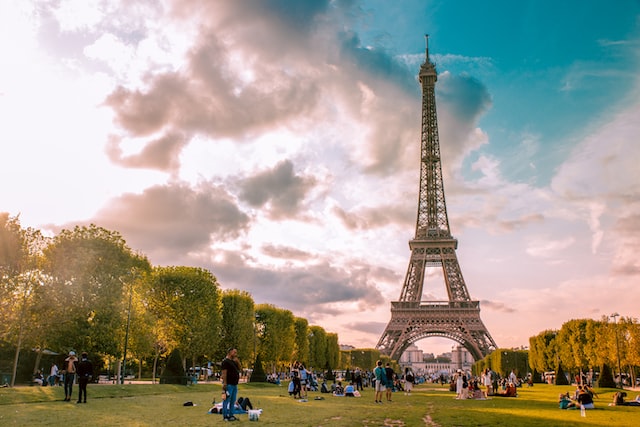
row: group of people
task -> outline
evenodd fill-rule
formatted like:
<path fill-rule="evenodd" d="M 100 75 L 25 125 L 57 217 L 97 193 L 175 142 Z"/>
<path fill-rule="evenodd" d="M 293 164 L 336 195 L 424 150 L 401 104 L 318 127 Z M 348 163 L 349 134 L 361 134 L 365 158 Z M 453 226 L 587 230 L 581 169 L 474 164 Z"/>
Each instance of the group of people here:
<path fill-rule="evenodd" d="M 342 382 L 338 381 L 337 383 L 334 382 L 331 387 L 331 392 L 334 396 L 341 397 L 360 397 L 361 395 L 357 388 L 354 381 L 349 382 L 346 386 L 343 387 Z M 323 382 L 323 387 L 325 391 L 323 392 L 329 392 L 326 386 L 326 382 Z"/>
<path fill-rule="evenodd" d="M 452 378 L 452 387 L 455 387 L 456 395 L 456 399 L 473 399 L 482 400 L 487 399 L 491 396 L 500 397 L 517 397 L 517 389 L 518 381 L 516 376 L 513 371 L 498 384 L 495 374 L 487 367 L 480 377 L 473 377 L 467 374 L 459 368 Z M 502 391 L 498 391 L 501 387 Z"/>
<path fill-rule="evenodd" d="M 379 361 L 378 359 L 374 372 L 375 403 L 383 403 L 382 399 L 384 394 L 388 402 L 392 402 L 392 394 L 396 386 L 396 382 L 398 379 L 394 371 L 388 362 L 385 367 L 380 359 Z M 411 389 L 413 384 L 408 387 Z"/>
<path fill-rule="evenodd" d="M 93 375 L 93 367 L 92 363 L 88 358 L 88 354 L 85 352 L 82 353 L 80 359 L 78 359 L 74 351 L 70 351 L 67 358 L 65 358 L 63 369 L 64 381 L 65 401 L 71 401 L 72 395 L 73 385 L 76 379 L 79 387 L 79 391 L 77 403 L 87 403 L 87 386 Z"/>
<path fill-rule="evenodd" d="M 583 409 L 594 409 L 594 403 L 593 399 L 594 395 L 593 391 L 589 387 L 582 385 L 578 385 L 574 394 L 572 398 L 568 392 L 565 394 L 560 394 L 558 403 L 560 409 L 574 409 L 578 408 Z"/>
<path fill-rule="evenodd" d="M 295 361 L 291 368 L 290 373 L 291 380 L 290 380 L 288 389 L 290 396 L 291 394 L 294 398 L 303 399 L 307 399 L 307 394 L 308 388 L 311 383 L 311 376 L 310 372 L 306 369 L 304 365 L 298 361 Z"/>
<path fill-rule="evenodd" d="M 73 386 L 76 380 L 79 387 L 79 391 L 77 403 L 87 403 L 87 386 L 93 376 L 93 364 L 88 358 L 88 354 L 84 351 L 79 359 L 74 351 L 70 351 L 64 361 L 63 368 L 60 370 L 55 362 L 52 363 L 49 376 L 45 379 L 40 370 L 37 371 L 33 379 L 34 384 L 45 386 L 64 385 L 65 396 L 64 401 L 71 401 L 72 397 Z"/>
<path fill-rule="evenodd" d="M 77 403 L 86 403 L 87 399 L 87 386 L 93 376 L 93 364 L 88 358 L 88 354 L 83 352 L 79 360 L 74 351 L 70 351 L 64 361 L 63 369 L 59 369 L 55 362 L 52 363 L 49 376 L 45 379 L 39 369 L 34 376 L 33 383 L 44 386 L 64 385 L 65 396 L 64 401 L 71 401 L 72 397 L 73 385 L 77 382 L 79 386 L 79 393 Z"/>

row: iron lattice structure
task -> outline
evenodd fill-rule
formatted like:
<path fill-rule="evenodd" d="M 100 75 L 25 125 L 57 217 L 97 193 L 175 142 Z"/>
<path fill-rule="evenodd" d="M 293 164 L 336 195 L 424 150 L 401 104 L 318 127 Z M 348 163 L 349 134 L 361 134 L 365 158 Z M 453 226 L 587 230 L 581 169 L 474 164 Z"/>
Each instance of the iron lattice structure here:
<path fill-rule="evenodd" d="M 391 301 L 391 319 L 377 345 L 381 352 L 397 360 L 410 344 L 428 337 L 446 337 L 461 344 L 477 361 L 498 347 L 480 318 L 479 302 L 471 300 L 456 256 L 457 240 L 451 235 L 446 207 L 441 162 L 436 110 L 435 85 L 437 78 L 435 64 L 430 62 L 427 36 L 426 59 L 420 68 L 419 79 L 422 89 L 422 114 L 420 176 L 419 197 L 415 238 L 409 242 L 411 257 L 399 301 Z M 426 267 L 441 267 L 449 301 L 422 301 L 422 297 Z"/>

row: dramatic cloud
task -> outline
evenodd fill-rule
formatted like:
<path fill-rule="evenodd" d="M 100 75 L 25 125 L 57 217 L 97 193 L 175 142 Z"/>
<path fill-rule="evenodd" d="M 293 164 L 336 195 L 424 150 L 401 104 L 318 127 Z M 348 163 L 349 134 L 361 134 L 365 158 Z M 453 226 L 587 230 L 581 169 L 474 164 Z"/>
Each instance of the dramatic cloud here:
<path fill-rule="evenodd" d="M 19 213 L 24 224 L 54 231 L 90 222 L 120 232 L 134 250 L 144 253 L 155 265 L 188 265 L 210 269 L 223 287 L 249 290 L 257 303 L 271 302 L 340 334 L 340 342 L 369 347 L 375 345 L 390 315 L 389 303 L 400 296 L 415 226 L 420 167 L 421 95 L 416 73 L 425 59 L 424 32 L 429 31 L 429 52 L 439 71 L 436 89 L 439 136 L 448 215 L 470 294 L 482 302 L 482 318 L 500 346 L 521 345 L 543 328 L 557 328 L 570 317 L 597 316 L 606 311 L 634 314 L 639 275 L 640 155 L 637 4 L 612 9 L 611 23 L 602 20 L 596 7 L 585 7 L 579 20 L 561 8 L 549 19 L 542 6 L 519 5 L 492 14 L 479 7 L 477 18 L 460 27 L 459 10 L 445 1 L 434 8 L 430 2 L 395 3 L 363 0 L 164 0 L 159 2 L 7 0 L 0 7 L 1 48 L 11 63 L 0 76 L 0 112 L 3 122 L 2 210 Z M 447 298 L 443 278 L 429 275 L 424 298 Z M 523 30 L 513 35 L 503 24 L 520 18 Z"/>
<path fill-rule="evenodd" d="M 152 187 L 139 194 L 125 194 L 113 200 L 93 217 L 92 221 L 101 226 L 120 231 L 131 247 L 144 253 L 161 263 L 169 263 L 187 253 L 202 250 L 215 241 L 236 238 L 246 230 L 250 223 L 250 218 L 239 209 L 234 199 L 222 187 L 204 183 L 197 188 L 193 188 L 180 184 Z"/>
<path fill-rule="evenodd" d="M 218 277 L 224 277 L 223 286 L 248 290 L 256 300 L 271 303 L 314 317 L 331 310 L 334 303 L 353 303 L 364 306 L 376 306 L 386 302 L 374 285 L 379 273 L 367 266 L 355 266 L 348 270 L 333 267 L 321 258 L 303 267 L 289 266 L 285 269 L 270 269 L 254 266 L 241 254 L 230 252 L 219 252 L 214 257 L 217 261 L 212 265 L 212 269 Z"/>
<path fill-rule="evenodd" d="M 240 198 L 256 208 L 263 208 L 272 218 L 277 219 L 287 217 L 296 218 L 304 200 L 315 184 L 315 178 L 296 176 L 293 169 L 293 163 L 289 161 L 283 161 L 270 170 L 262 171 L 251 177 L 243 180 L 239 183 L 240 191 Z"/>

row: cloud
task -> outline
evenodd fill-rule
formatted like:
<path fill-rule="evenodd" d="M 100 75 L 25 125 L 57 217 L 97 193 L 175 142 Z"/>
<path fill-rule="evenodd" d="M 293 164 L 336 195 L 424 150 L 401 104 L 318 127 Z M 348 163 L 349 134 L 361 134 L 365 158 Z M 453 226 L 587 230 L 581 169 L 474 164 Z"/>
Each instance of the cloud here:
<path fill-rule="evenodd" d="M 279 245 L 265 244 L 261 247 L 261 252 L 273 258 L 279 258 L 287 260 L 292 260 L 305 261 L 313 259 L 313 254 L 308 252 L 304 251 L 291 247 Z"/>
<path fill-rule="evenodd" d="M 156 140 L 148 141 L 140 153 L 124 156 L 121 147 L 122 139 L 115 136 L 111 135 L 105 150 L 109 158 L 113 163 L 126 167 L 155 169 L 168 172 L 177 173 L 180 167 L 179 158 L 180 152 L 188 142 L 188 138 L 184 134 L 166 134 Z"/>
<path fill-rule="evenodd" d="M 366 207 L 361 208 L 348 212 L 338 206 L 333 206 L 332 211 L 340 220 L 347 229 L 354 230 L 370 230 L 374 228 L 380 228 L 388 226 L 392 224 L 406 226 L 409 231 L 415 220 L 415 214 L 414 209 L 401 209 L 394 206 L 386 205 L 379 205 L 374 208 Z"/>
<path fill-rule="evenodd" d="M 331 311 L 332 304 L 354 303 L 364 307 L 377 306 L 387 302 L 376 287 L 377 278 L 386 273 L 362 264 L 355 264 L 348 269 L 331 266 L 328 258 L 323 255 L 316 256 L 315 261 L 301 266 L 288 265 L 281 269 L 251 264 L 251 256 L 235 251 L 218 251 L 210 257 L 216 261 L 210 268 L 218 278 L 223 287 L 243 289 L 249 291 L 257 303 L 272 303 L 295 312 L 299 315 L 313 317 Z"/>
<path fill-rule="evenodd" d="M 468 75 L 454 75 L 445 71 L 438 76 L 437 93 L 438 121 L 440 138 L 441 154 L 443 161 L 443 174 L 448 187 L 457 182 L 452 179 L 455 174 L 459 173 L 463 160 L 471 153 L 489 142 L 487 137 L 482 130 L 477 127 L 480 117 L 491 108 L 492 102 L 490 94 L 486 86 L 478 80 Z"/>
<path fill-rule="evenodd" d="M 486 300 L 482 300 L 480 303 L 481 307 L 484 309 L 506 313 L 513 313 L 517 310 L 513 308 L 502 302 Z"/>
<path fill-rule="evenodd" d="M 386 329 L 387 323 L 371 321 L 369 322 L 352 322 L 345 325 L 345 327 L 351 330 L 359 332 L 368 334 L 379 335 Z"/>
<path fill-rule="evenodd" d="M 242 179 L 238 182 L 239 191 L 239 198 L 255 208 L 259 208 L 273 219 L 296 218 L 300 212 L 305 198 L 314 187 L 317 181 L 311 176 L 299 176 L 294 174 L 293 163 L 286 159 L 270 169 L 262 171 L 248 178 Z"/>
<path fill-rule="evenodd" d="M 614 258 L 616 271 L 630 273 L 638 270 L 638 264 L 629 255 L 629 247 L 637 247 L 640 236 L 636 232 L 617 234 L 618 230 L 627 229 L 628 219 L 640 216 L 640 205 L 635 201 L 640 200 L 640 191 L 636 185 L 640 180 L 640 146 L 636 142 L 640 127 L 637 118 L 640 114 L 640 104 L 636 102 L 616 112 L 606 122 L 576 145 L 569 157 L 561 166 L 551 182 L 551 188 L 563 202 L 567 204 L 588 226 L 592 237 L 591 247 L 593 253 L 597 253 L 605 242 L 607 223 L 613 223 L 613 236 L 626 245 L 615 245 L 613 250 L 618 253 Z"/>
<path fill-rule="evenodd" d="M 214 241 L 237 238 L 247 230 L 250 224 L 250 218 L 239 209 L 233 197 L 222 187 L 209 183 L 203 183 L 197 188 L 192 188 L 183 184 L 178 183 L 151 187 L 138 194 L 124 194 L 109 201 L 90 221 L 100 226 L 119 231 L 131 247 L 142 252 L 158 263 L 173 263 L 191 252 L 204 250 Z"/>

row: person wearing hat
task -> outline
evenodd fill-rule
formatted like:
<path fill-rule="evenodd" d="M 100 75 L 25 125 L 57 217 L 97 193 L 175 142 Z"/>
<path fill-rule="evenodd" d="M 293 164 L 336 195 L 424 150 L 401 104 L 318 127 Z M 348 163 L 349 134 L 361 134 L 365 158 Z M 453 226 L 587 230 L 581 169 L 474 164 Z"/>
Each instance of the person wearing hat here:
<path fill-rule="evenodd" d="M 464 382 L 463 373 L 461 369 L 458 369 L 456 373 L 456 399 L 462 399 L 463 397 Z"/>
<path fill-rule="evenodd" d="M 76 372 L 78 360 L 74 351 L 70 351 L 68 356 L 65 360 L 64 367 L 64 381 L 65 401 L 70 401 L 72 396 L 72 390 Z"/>

